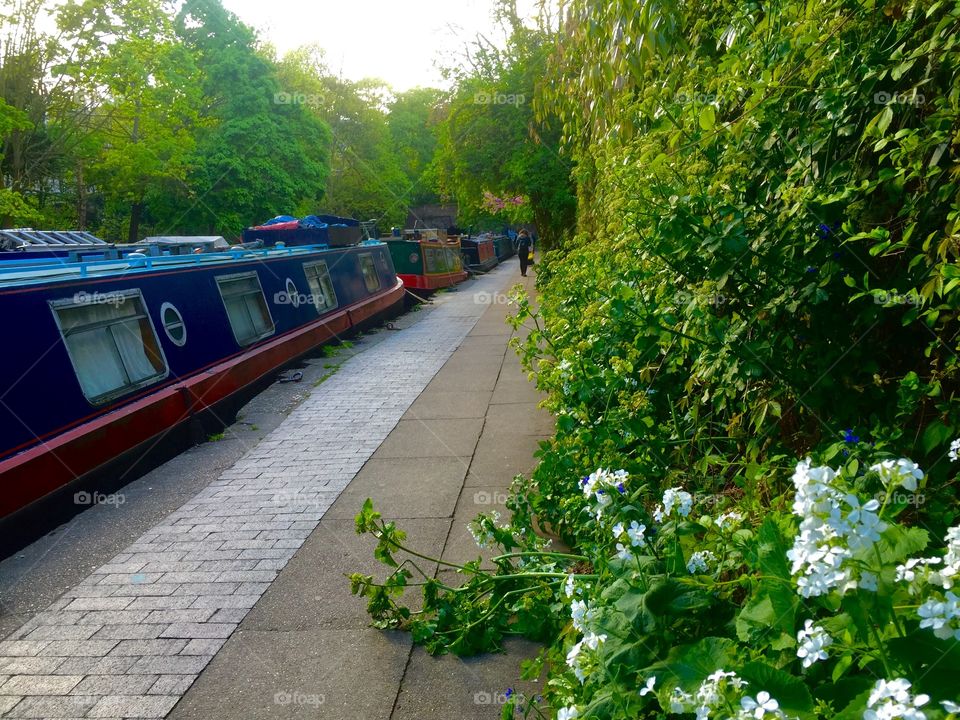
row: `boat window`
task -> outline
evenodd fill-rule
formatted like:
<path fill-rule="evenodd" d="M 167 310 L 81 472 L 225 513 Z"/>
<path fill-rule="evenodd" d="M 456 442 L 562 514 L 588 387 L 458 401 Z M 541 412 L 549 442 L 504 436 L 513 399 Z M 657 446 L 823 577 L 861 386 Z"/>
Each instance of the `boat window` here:
<path fill-rule="evenodd" d="M 319 313 L 336 307 L 338 302 L 326 262 L 321 262 L 304 265 L 304 270 L 311 293 L 310 301 L 316 308 Z"/>
<path fill-rule="evenodd" d="M 216 278 L 236 341 L 241 346 L 246 346 L 272 334 L 275 329 L 258 276 L 255 272 L 239 275 L 224 276 Z"/>
<path fill-rule="evenodd" d="M 186 344 L 186 327 L 182 316 L 180 312 L 173 304 L 166 302 L 161 307 L 161 321 L 166 334 L 170 341 L 180 348 Z"/>
<path fill-rule="evenodd" d="M 131 291 L 89 294 L 81 292 L 69 299 L 51 303 L 67 350 L 84 394 L 91 403 L 99 404 L 138 388 L 151 384 L 166 376 L 168 371 L 155 329 L 148 315 L 140 291 Z"/>
<path fill-rule="evenodd" d="M 367 291 L 374 292 L 380 289 L 380 279 L 378 274 L 371 254 L 360 254 L 359 259 L 360 265 Z"/>

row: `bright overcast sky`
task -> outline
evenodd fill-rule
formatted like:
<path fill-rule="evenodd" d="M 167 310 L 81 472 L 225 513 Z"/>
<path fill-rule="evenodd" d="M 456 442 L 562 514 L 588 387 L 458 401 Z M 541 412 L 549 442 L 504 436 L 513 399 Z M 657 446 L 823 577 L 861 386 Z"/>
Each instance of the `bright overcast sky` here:
<path fill-rule="evenodd" d="M 262 39 L 274 45 L 280 55 L 300 46 L 316 43 L 325 50 L 327 62 L 332 71 L 352 80 L 368 77 L 382 78 L 398 92 L 417 86 L 443 87 L 443 82 L 435 64 L 455 57 L 459 50 L 480 32 L 493 41 L 504 37 L 492 17 L 493 0 L 317 0 L 308 3 L 301 0 L 222 0 L 225 6 L 247 24 L 258 30 Z M 533 11 L 534 0 L 519 0 L 521 12 Z"/>

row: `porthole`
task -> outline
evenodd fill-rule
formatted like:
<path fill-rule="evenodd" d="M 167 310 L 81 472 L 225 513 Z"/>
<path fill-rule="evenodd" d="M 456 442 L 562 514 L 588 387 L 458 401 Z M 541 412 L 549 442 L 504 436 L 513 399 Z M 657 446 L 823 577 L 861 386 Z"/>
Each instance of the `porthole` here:
<path fill-rule="evenodd" d="M 285 284 L 287 298 L 287 302 L 295 307 L 299 307 L 300 301 L 299 292 L 294 282 L 288 278 Z"/>
<path fill-rule="evenodd" d="M 161 320 L 165 333 L 170 341 L 175 345 L 179 347 L 184 346 L 187 340 L 187 330 L 182 316 L 180 312 L 173 304 L 167 302 L 162 304 L 161 309 Z"/>

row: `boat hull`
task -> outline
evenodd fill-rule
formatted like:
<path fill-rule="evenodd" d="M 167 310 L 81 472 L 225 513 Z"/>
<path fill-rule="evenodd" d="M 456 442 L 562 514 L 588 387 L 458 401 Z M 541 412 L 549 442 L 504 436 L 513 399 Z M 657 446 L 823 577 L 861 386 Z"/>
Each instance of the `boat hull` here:
<path fill-rule="evenodd" d="M 270 373 L 305 355 L 322 343 L 343 335 L 363 323 L 397 314 L 402 306 L 404 291 L 399 279 L 394 287 L 307 326 L 292 331 L 238 357 L 219 363 L 112 412 L 84 423 L 36 446 L 0 462 L 3 491 L 0 495 L 0 518 L 8 516 L 62 487 L 81 479 L 135 448 L 161 443 L 164 437 L 202 413 L 210 411 L 251 386 Z"/>
<path fill-rule="evenodd" d="M 402 311 L 405 292 L 383 243 L 337 251 L 310 250 L 264 253 L 261 259 L 242 258 L 192 267 L 133 269 L 119 276 L 66 279 L 46 284 L 33 282 L 0 290 L 0 302 L 16 302 L 14 337 L 21 341 L 0 358 L 0 401 L 6 443 L 0 453 L 0 526 L 40 500 L 110 469 L 106 484 L 121 484 L 144 472 L 143 456 L 202 417 L 207 417 L 264 383 L 271 373 L 316 349 L 320 344 Z M 113 293 L 112 288 L 136 288 L 147 311 L 143 322 L 155 325 L 166 372 L 152 384 L 102 403 L 86 399 L 51 310 L 72 295 Z M 271 316 L 273 332 L 251 344 L 239 345 L 231 331 L 215 281 L 238 272 L 257 275 Z M 306 290 L 303 268 L 321 261 L 327 263 L 338 304 L 328 311 L 290 302 L 283 289 Z M 170 304 L 170 300 L 180 307 L 189 331 L 185 342 L 174 344 L 162 327 L 163 308 Z M 359 276 L 359 257 L 370 255 L 366 279 Z"/>
<path fill-rule="evenodd" d="M 468 270 L 475 272 L 485 272 L 490 270 L 499 263 L 493 238 L 487 237 L 479 237 L 477 238 L 461 238 L 461 245 L 464 263 Z"/>

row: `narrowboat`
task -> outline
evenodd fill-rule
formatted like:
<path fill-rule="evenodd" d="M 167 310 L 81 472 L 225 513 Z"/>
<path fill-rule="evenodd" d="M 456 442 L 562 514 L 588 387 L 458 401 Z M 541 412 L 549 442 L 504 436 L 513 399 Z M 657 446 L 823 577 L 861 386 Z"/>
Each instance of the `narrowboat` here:
<path fill-rule="evenodd" d="M 472 272 L 487 272 L 497 265 L 499 261 L 497 256 L 494 238 L 490 235 L 482 235 L 473 237 L 461 237 L 460 241 L 465 267 Z"/>
<path fill-rule="evenodd" d="M 512 238 L 506 235 L 494 235 L 495 250 L 498 262 L 502 262 L 516 254 L 517 249 Z"/>
<path fill-rule="evenodd" d="M 216 249 L 218 242 L 202 237 L 191 250 L 189 238 L 169 238 L 129 247 L 114 247 L 85 238 L 86 257 L 75 252 L 65 257 L 32 257 L 30 252 L 7 252 L 0 266 L 0 302 L 12 342 L 0 359 L 0 526 L 16 525 L 15 515 L 26 507 L 46 504 L 67 487 L 115 465 L 118 458 L 136 459 L 175 430 L 225 406 L 269 379 L 269 374 L 355 327 L 369 324 L 402 311 L 404 292 L 385 242 L 367 241 L 350 246 L 311 245 Z"/>
<path fill-rule="evenodd" d="M 387 243 L 399 278 L 403 281 L 405 287 L 411 290 L 430 291 L 450 286 L 465 280 L 468 275 L 463 268 L 460 243 L 455 239 L 448 239 L 444 231 L 427 229 L 425 230 L 408 230 L 400 237 L 389 237 L 383 238 Z"/>

